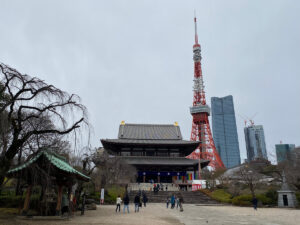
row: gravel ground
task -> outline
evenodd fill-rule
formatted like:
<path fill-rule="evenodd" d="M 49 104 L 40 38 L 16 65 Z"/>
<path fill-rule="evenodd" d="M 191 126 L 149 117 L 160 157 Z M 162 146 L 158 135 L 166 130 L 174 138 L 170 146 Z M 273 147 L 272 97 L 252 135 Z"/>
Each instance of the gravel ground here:
<path fill-rule="evenodd" d="M 171 225 L 200 225 L 204 224 L 219 225 L 233 225 L 237 224 L 248 225 L 299 225 L 300 210 L 271 208 L 260 208 L 255 212 L 253 208 L 245 207 L 223 206 L 199 206 L 192 204 L 184 204 L 184 212 L 174 209 L 166 209 L 165 204 L 155 203 L 149 205 L 145 208 L 141 208 L 139 213 L 134 213 L 134 209 L 133 205 L 130 205 L 130 214 L 117 213 L 114 211 L 116 206 L 98 206 L 97 210 L 91 211 L 87 211 L 84 216 L 77 215 L 68 220 L 39 220 L 22 220 L 14 217 L 6 218 L 0 217 L 0 224 L 7 225 L 58 225 L 62 224 L 83 225 L 94 225 L 98 224 L 113 225 Z"/>
<path fill-rule="evenodd" d="M 7 225 L 61 225 L 69 224 L 76 225 L 97 225 L 95 224 L 103 225 L 101 224 L 110 225 L 164 225 L 182 225 L 177 218 L 170 214 L 166 208 L 165 210 L 164 204 L 156 204 L 148 204 L 146 208 L 144 207 L 140 208 L 140 212 L 135 213 L 133 204 L 130 205 L 130 213 L 128 214 L 122 212 L 123 208 L 121 206 L 121 212 L 116 214 L 115 210 L 115 206 L 110 205 L 100 206 L 97 207 L 97 210 L 92 210 L 86 211 L 84 216 L 77 215 L 69 220 L 57 220 L 53 221 L 39 220 L 23 220 L 12 218 L 5 220 L 0 218 L 0 224 Z"/>
<path fill-rule="evenodd" d="M 184 212 L 180 214 L 174 211 L 170 212 L 174 217 L 178 219 L 183 223 L 187 225 L 200 225 L 204 224 L 219 225 L 300 225 L 300 210 L 291 209 L 271 208 L 260 208 L 256 211 L 250 207 L 221 206 L 204 206 L 188 205 L 184 205 Z"/>

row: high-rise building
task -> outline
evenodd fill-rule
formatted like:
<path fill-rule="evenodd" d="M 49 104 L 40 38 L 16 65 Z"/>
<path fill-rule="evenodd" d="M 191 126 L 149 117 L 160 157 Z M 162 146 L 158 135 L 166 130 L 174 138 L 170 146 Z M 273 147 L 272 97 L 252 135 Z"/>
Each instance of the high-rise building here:
<path fill-rule="evenodd" d="M 276 151 L 277 160 L 278 164 L 280 162 L 288 159 L 292 150 L 295 148 L 295 144 L 277 144 L 275 145 Z"/>
<path fill-rule="evenodd" d="M 239 146 L 237 130 L 235 114 L 233 101 L 233 97 L 230 95 L 222 98 L 214 97 L 211 98 L 212 118 L 212 122 L 213 138 L 218 152 L 226 168 L 230 168 L 238 165 L 241 163 Z"/>
<path fill-rule="evenodd" d="M 249 162 L 256 159 L 264 159 L 268 160 L 266 148 L 264 131 L 262 125 L 252 125 L 244 128 L 247 154 L 247 158 Z"/>

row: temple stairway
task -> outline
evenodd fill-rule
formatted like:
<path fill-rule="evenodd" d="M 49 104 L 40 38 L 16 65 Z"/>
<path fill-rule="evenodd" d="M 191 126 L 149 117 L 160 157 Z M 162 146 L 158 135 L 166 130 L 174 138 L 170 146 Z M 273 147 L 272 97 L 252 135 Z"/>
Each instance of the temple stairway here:
<path fill-rule="evenodd" d="M 167 197 L 171 197 L 172 194 L 176 194 L 181 193 L 183 197 L 184 201 L 184 203 L 195 204 L 205 204 L 210 205 L 215 204 L 219 204 L 218 202 L 212 199 L 203 193 L 199 191 L 192 192 L 190 191 L 179 191 L 181 192 L 175 191 L 160 191 L 156 193 L 152 191 L 143 191 L 145 192 L 148 199 L 148 203 L 165 203 L 167 198 Z M 132 202 L 133 202 L 135 195 L 140 191 L 131 191 L 129 195 L 131 203 Z"/>

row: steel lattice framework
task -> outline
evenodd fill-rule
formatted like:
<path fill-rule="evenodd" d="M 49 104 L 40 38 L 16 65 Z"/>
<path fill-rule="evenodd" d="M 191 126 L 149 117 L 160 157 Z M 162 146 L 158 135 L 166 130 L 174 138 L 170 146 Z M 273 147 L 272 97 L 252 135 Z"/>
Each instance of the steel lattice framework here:
<path fill-rule="evenodd" d="M 191 114 L 193 118 L 192 124 L 191 139 L 193 141 L 200 141 L 200 144 L 196 150 L 187 157 L 193 159 L 205 159 L 210 160 L 210 166 L 214 169 L 221 168 L 225 168 L 225 167 L 216 149 L 213 139 L 208 118 L 210 114 L 210 108 L 206 103 L 202 72 L 201 65 L 201 47 L 198 42 L 197 27 L 197 20 L 195 16 L 194 20 L 195 26 L 195 43 L 193 46 L 194 73 L 194 80 L 193 93 L 194 91 L 193 105 L 190 109 Z M 200 172 L 200 161 L 199 163 L 199 174 Z"/>

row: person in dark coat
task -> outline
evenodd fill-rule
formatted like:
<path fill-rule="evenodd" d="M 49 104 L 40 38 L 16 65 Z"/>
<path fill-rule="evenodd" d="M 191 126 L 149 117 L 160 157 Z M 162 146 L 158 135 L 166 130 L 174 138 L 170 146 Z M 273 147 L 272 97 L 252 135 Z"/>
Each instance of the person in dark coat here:
<path fill-rule="evenodd" d="M 179 193 L 177 197 L 178 197 L 179 201 L 180 212 L 184 211 L 183 210 L 183 201 L 184 203 L 183 197 L 181 193 Z"/>
<path fill-rule="evenodd" d="M 146 207 L 146 202 L 147 204 L 148 199 L 145 193 L 143 193 L 143 199 L 144 207 Z"/>
<path fill-rule="evenodd" d="M 170 201 L 170 200 L 168 196 L 166 202 L 166 206 L 168 209 Z"/>
<path fill-rule="evenodd" d="M 139 194 L 138 196 L 137 194 L 134 199 L 135 208 L 135 212 L 139 212 L 140 198 Z"/>
<path fill-rule="evenodd" d="M 127 212 L 129 213 L 129 204 L 130 200 L 128 195 L 127 193 L 123 199 L 124 204 L 123 213 L 125 213 L 125 209 L 127 208 Z"/>
<path fill-rule="evenodd" d="M 257 210 L 257 207 L 258 201 L 256 197 L 255 196 L 252 200 L 254 210 Z"/>

